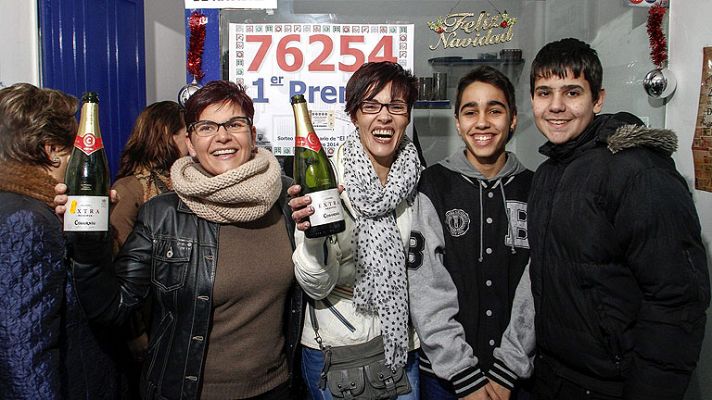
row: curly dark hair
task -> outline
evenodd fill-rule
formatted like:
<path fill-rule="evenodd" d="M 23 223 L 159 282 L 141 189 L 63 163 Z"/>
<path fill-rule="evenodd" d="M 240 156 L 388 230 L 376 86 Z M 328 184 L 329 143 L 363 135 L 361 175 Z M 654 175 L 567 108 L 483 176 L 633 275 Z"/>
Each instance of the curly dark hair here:
<path fill-rule="evenodd" d="M 57 90 L 40 88 L 27 83 L 19 83 L 0 89 L 0 160 L 11 161 L 49 168 L 52 164 L 44 149 L 44 145 L 50 145 L 69 150 L 73 144 L 78 125 L 75 117 L 78 103 L 77 98 Z"/>

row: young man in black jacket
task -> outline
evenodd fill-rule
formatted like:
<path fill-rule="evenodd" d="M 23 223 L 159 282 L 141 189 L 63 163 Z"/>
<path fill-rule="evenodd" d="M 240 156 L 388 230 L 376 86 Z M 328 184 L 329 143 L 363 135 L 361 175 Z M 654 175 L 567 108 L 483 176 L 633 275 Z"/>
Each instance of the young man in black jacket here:
<path fill-rule="evenodd" d="M 536 125 L 548 140 L 539 151 L 550 158 L 538 168 L 534 176 L 529 201 L 529 240 L 531 247 L 531 279 L 536 315 L 535 320 L 538 357 L 535 366 L 537 399 L 681 399 L 697 361 L 704 333 L 705 313 L 710 297 L 709 278 L 699 221 L 692 198 L 685 181 L 676 170 L 671 154 L 677 147 L 677 137 L 669 130 L 647 128 L 632 114 L 599 115 L 605 99 L 601 64 L 596 52 L 587 44 L 575 39 L 564 39 L 548 44 L 540 50 L 532 64 L 530 79 L 533 113 Z"/>

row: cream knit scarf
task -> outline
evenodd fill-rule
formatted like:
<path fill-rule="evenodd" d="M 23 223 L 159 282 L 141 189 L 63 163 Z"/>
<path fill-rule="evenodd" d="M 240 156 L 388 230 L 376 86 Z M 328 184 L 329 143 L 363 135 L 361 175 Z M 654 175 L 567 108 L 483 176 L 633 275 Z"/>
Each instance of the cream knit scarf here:
<path fill-rule="evenodd" d="M 189 156 L 178 159 L 171 168 L 171 177 L 174 189 L 180 198 L 196 215 L 209 221 L 220 223 L 245 222 L 255 220 L 265 215 L 271 208 L 278 198 L 282 190 L 280 165 L 277 160 L 269 151 L 259 148 L 257 154 L 250 160 L 239 167 L 216 176 L 207 176 L 196 167 L 197 163 Z"/>

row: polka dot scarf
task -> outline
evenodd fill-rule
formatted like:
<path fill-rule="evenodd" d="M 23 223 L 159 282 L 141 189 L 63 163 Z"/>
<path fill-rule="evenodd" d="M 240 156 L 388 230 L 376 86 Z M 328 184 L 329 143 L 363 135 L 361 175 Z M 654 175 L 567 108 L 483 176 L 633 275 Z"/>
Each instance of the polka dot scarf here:
<path fill-rule="evenodd" d="M 385 187 L 382 185 L 356 133 L 348 137 L 344 145 L 344 164 L 348 166 L 344 174 L 344 185 L 356 215 L 353 227 L 352 243 L 356 267 L 356 277 L 353 300 L 357 310 L 367 313 L 378 313 L 383 337 L 386 363 L 393 366 L 402 366 L 406 364 L 408 348 L 408 299 L 406 273 L 406 255 L 396 221 L 395 207 L 404 200 L 411 202 L 415 195 L 421 167 L 414 144 L 406 135 L 397 150 L 397 156 L 390 169 Z"/>

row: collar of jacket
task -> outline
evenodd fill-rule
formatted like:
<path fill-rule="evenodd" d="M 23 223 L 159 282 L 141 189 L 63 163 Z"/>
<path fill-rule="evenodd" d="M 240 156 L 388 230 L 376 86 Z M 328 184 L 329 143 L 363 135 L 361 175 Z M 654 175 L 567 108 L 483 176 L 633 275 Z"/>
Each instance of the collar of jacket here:
<path fill-rule="evenodd" d="M 539 152 L 554 160 L 565 162 L 575 157 L 580 153 L 591 148 L 599 146 L 606 146 L 614 154 L 624 149 L 639 147 L 648 147 L 671 155 L 677 148 L 677 137 L 672 131 L 664 129 L 655 129 L 647 128 L 639 118 L 627 112 L 621 112 L 616 114 L 603 114 L 595 116 L 592 122 L 578 138 L 562 144 L 555 144 L 547 142 L 539 148 Z"/>
<path fill-rule="evenodd" d="M 194 213 L 179 197 L 178 199 L 178 203 L 177 208 L 178 212 L 190 214 L 194 214 Z"/>

